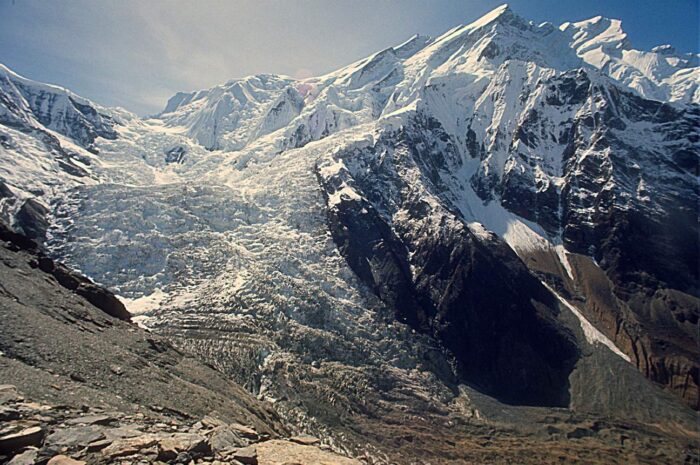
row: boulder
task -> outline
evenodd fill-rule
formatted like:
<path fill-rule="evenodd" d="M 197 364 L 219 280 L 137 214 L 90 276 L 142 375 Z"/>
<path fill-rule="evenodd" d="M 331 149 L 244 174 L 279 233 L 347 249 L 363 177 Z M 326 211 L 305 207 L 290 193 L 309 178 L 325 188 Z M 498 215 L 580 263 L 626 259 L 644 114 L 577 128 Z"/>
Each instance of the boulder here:
<path fill-rule="evenodd" d="M 19 418 L 19 413 L 17 409 L 10 407 L 0 405 L 0 421 L 6 421 L 15 420 Z"/>
<path fill-rule="evenodd" d="M 226 423 L 211 415 L 207 415 L 200 421 L 201 425 L 206 428 L 214 428 L 227 425 L 226 424 Z"/>
<path fill-rule="evenodd" d="M 141 436 L 129 438 L 125 438 L 116 440 L 111 444 L 103 449 L 101 453 L 106 461 L 112 460 L 120 457 L 124 457 L 138 454 L 145 449 L 150 449 L 157 445 L 158 441 L 154 435 L 145 434 Z"/>
<path fill-rule="evenodd" d="M 176 458 L 180 453 L 185 452 L 196 458 L 212 454 L 212 450 L 206 438 L 200 435 L 192 433 L 174 433 L 167 436 L 157 438 L 159 450 L 159 458 L 163 452 L 169 456 L 173 454 Z"/>
<path fill-rule="evenodd" d="M 320 439 L 310 435 L 302 434 L 304 435 L 300 435 L 296 436 L 290 438 L 290 441 L 298 444 L 305 445 L 316 445 L 320 443 Z"/>
<path fill-rule="evenodd" d="M 24 400 L 23 396 L 20 395 L 14 385 L 0 385 L 0 405 L 6 404 L 14 402 L 18 402 Z"/>
<path fill-rule="evenodd" d="M 0 437 L 0 453 L 12 453 L 31 446 L 37 447 L 41 446 L 45 433 L 43 429 L 38 426 L 26 428 L 18 432 Z"/>
<path fill-rule="evenodd" d="M 255 441 L 259 439 L 258 433 L 253 429 L 244 425 L 242 425 L 237 423 L 233 423 L 228 426 L 240 436 Z"/>
<path fill-rule="evenodd" d="M 221 426 L 216 428 L 212 431 L 209 439 L 209 443 L 213 452 L 219 454 L 226 450 L 240 447 L 244 447 L 248 445 L 248 441 L 235 432 L 233 429 L 228 426 Z"/>
<path fill-rule="evenodd" d="M 97 452 L 105 448 L 110 445 L 113 441 L 114 440 L 108 439 L 102 439 L 104 440 L 99 440 L 92 442 L 89 443 L 86 447 L 86 451 L 89 452 Z"/>
<path fill-rule="evenodd" d="M 100 426 L 92 425 L 81 426 L 59 429 L 50 434 L 46 439 L 46 443 L 52 446 L 67 447 L 83 447 L 90 443 L 100 440 L 105 439 L 105 434 Z"/>
<path fill-rule="evenodd" d="M 119 427 L 105 428 L 104 432 L 106 439 L 113 441 L 117 439 L 131 438 L 140 436 L 145 433 L 133 426 L 126 426 L 124 427 Z"/>
<path fill-rule="evenodd" d="M 42 242 L 46 239 L 46 235 L 49 225 L 47 217 L 49 209 L 39 201 L 31 197 L 24 202 L 16 214 L 15 219 L 15 226 L 20 229 L 30 239 Z"/>
<path fill-rule="evenodd" d="M 73 459 L 70 457 L 63 455 L 57 455 L 50 459 L 47 463 L 47 465 L 85 465 L 86 463 L 85 461 L 81 461 Z"/>
<path fill-rule="evenodd" d="M 39 450 L 35 447 L 30 447 L 21 453 L 12 458 L 6 465 L 35 465 Z"/>
<path fill-rule="evenodd" d="M 84 416 L 70 419 L 66 421 L 66 424 L 73 425 L 77 425 L 81 424 L 88 425 L 108 425 L 116 422 L 117 420 L 113 417 L 106 415 L 88 415 Z"/>
<path fill-rule="evenodd" d="M 49 411 L 53 408 L 49 405 L 45 405 L 35 402 L 23 402 L 18 405 L 19 409 L 25 412 L 45 412 Z"/>
<path fill-rule="evenodd" d="M 258 456 L 256 448 L 252 446 L 249 446 L 238 450 L 233 454 L 233 458 L 238 461 L 245 465 L 258 465 Z"/>

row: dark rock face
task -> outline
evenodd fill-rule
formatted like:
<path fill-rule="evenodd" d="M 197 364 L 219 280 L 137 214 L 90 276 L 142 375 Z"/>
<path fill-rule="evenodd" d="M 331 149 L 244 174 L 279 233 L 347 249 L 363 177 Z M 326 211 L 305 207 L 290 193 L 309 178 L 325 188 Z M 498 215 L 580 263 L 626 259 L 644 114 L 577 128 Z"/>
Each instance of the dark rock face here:
<path fill-rule="evenodd" d="M 0 222 L 0 240 L 6 241 L 11 249 L 18 250 L 22 249 L 27 251 L 36 252 L 37 248 L 37 243 L 23 234 L 15 232 L 4 223 Z"/>
<path fill-rule="evenodd" d="M 697 409 L 698 337 L 697 312 L 700 251 L 698 241 L 697 203 L 700 196 L 697 179 L 700 109 L 697 105 L 675 106 L 645 99 L 612 84 L 592 78 L 586 70 L 567 72 L 536 84 L 540 100 L 517 116 L 517 124 L 510 133 L 504 127 L 491 150 L 505 151 L 506 165 L 501 176 L 495 175 L 491 154 L 481 139 L 488 136 L 468 127 L 467 146 L 471 156 L 480 160 L 480 168 L 470 181 L 478 195 L 485 200 L 499 200 L 504 207 L 522 217 L 537 223 L 554 237 L 560 237 L 569 251 L 594 258 L 611 281 L 612 295 L 622 302 L 598 311 L 593 321 L 601 324 L 607 336 L 617 342 L 619 327 L 635 327 L 631 340 L 620 345 L 649 378 L 680 394 L 687 403 Z M 684 297 L 663 303 L 657 295 L 680 295 Z M 627 310 L 619 313 L 617 305 L 624 305 Z M 554 183 L 549 176 L 560 179 Z"/>
<path fill-rule="evenodd" d="M 88 104 L 81 104 L 72 97 L 60 94 L 43 91 L 37 92 L 31 87 L 16 83 L 17 88 L 24 96 L 37 120 L 43 125 L 73 139 L 89 150 L 95 150 L 94 142 L 97 137 L 102 137 L 108 139 L 116 139 L 117 135 L 113 128 L 113 121 L 109 116 L 99 113 L 95 108 Z M 57 111 L 59 107 L 63 111 Z"/>
<path fill-rule="evenodd" d="M 583 257 L 579 257 L 574 260 L 577 283 L 576 289 L 585 299 L 584 313 L 595 323 L 623 350 L 630 355 L 633 362 L 641 372 L 680 397 L 690 406 L 696 410 L 700 408 L 700 394 L 697 363 L 698 358 L 697 329 L 699 301 L 696 297 L 673 289 L 659 288 L 652 290 L 647 287 L 634 287 L 617 285 L 613 280 Z"/>
<path fill-rule="evenodd" d="M 97 308 L 112 316 L 130 322 L 131 316 L 122 303 L 110 292 L 104 288 L 93 283 L 91 280 L 76 273 L 64 266 L 55 262 L 49 258 L 41 255 L 36 262 L 36 266 L 43 271 L 54 276 L 62 286 L 84 297 Z"/>
<path fill-rule="evenodd" d="M 19 228 L 28 238 L 35 240 L 40 243 L 44 241 L 46 237 L 46 233 L 49 227 L 49 223 L 46 217 L 49 212 L 48 208 L 35 199 L 29 199 L 24 202 L 15 216 L 15 226 Z"/>
<path fill-rule="evenodd" d="M 414 263 L 424 263 L 423 270 L 417 279 L 417 290 L 423 296 L 427 296 L 436 285 L 442 285 L 443 293 L 439 298 L 433 321 L 439 338 L 451 349 L 463 364 L 464 377 L 506 402 L 533 405 L 557 405 L 564 406 L 568 404 L 568 372 L 572 367 L 576 352 L 572 342 L 553 320 L 552 310 L 557 308 L 556 304 L 536 280 L 532 278 L 505 244 L 495 244 L 488 248 L 464 237 L 439 238 L 426 240 L 415 252 Z"/>
<path fill-rule="evenodd" d="M 564 240 L 570 250 L 594 256 L 613 283 L 613 295 L 625 303 L 629 310 L 620 321 L 635 329 L 631 332 L 630 341 L 622 344 L 644 374 L 681 396 L 686 403 L 696 409 L 700 408 L 698 393 L 699 360 L 697 323 L 698 293 L 698 265 L 699 261 L 697 208 L 698 190 L 696 178 L 677 164 L 675 154 L 684 151 L 694 132 L 693 121 L 697 121 L 698 108 L 680 111 L 656 102 L 646 101 L 630 94 L 611 93 L 614 107 L 627 110 L 623 114 L 628 121 L 654 123 L 668 146 L 668 153 L 661 153 L 632 145 L 613 129 L 602 130 L 597 143 L 608 149 L 608 158 L 599 161 L 599 170 L 589 165 L 596 160 L 589 160 L 588 166 L 578 167 L 573 160 L 569 162 L 574 173 L 569 186 L 589 186 L 595 201 L 581 210 L 580 197 L 572 187 L 564 189 L 562 226 Z M 603 126 L 612 126 L 610 120 L 617 117 L 606 111 L 601 117 Z M 674 302 L 658 298 L 660 294 L 684 295 Z M 612 316 L 600 316 L 598 321 L 610 320 L 617 313 L 611 308 Z M 615 340 L 621 337 L 611 331 L 608 336 Z M 691 332 L 682 327 L 689 325 L 695 328 Z M 640 171 L 640 165 L 653 168 Z M 619 202 L 626 197 L 631 200 Z"/>
<path fill-rule="evenodd" d="M 698 284 L 697 201 L 699 194 L 696 179 L 676 164 L 673 155 L 692 147 L 692 141 L 700 116 L 700 108 L 691 108 L 682 111 L 661 103 L 649 101 L 625 92 L 608 92 L 610 101 L 606 109 L 595 115 L 599 126 L 592 146 L 586 146 L 583 129 L 578 125 L 571 142 L 575 149 L 565 162 L 570 178 L 569 187 L 562 193 L 563 211 L 562 224 L 564 239 L 571 250 L 584 253 L 594 249 L 594 256 L 617 284 L 639 282 L 650 277 L 656 283 L 648 282 L 649 287 L 672 287 L 698 296 Z M 630 126 L 641 123 L 652 124 L 665 143 L 666 153 L 634 145 L 625 130 L 616 131 L 614 121 L 623 120 Z M 604 153 L 606 157 L 586 157 L 582 163 L 576 159 L 576 152 L 591 149 Z M 584 186 L 591 194 L 584 203 L 580 191 L 570 186 Z M 594 94 L 602 94 L 604 89 L 593 89 Z"/>
<path fill-rule="evenodd" d="M 182 163 L 184 159 L 187 152 L 186 147 L 182 146 L 176 146 L 166 151 L 165 156 L 165 162 L 170 164 L 171 163 Z"/>
<path fill-rule="evenodd" d="M 346 165 L 357 169 L 353 173 L 345 169 L 332 176 L 324 175 L 324 166 L 318 166 L 319 179 L 329 204 L 329 226 L 335 242 L 353 270 L 395 313 L 397 319 L 420 331 L 433 335 L 455 356 L 461 378 L 505 402 L 519 404 L 565 406 L 568 401 L 568 376 L 577 357 L 575 346 L 567 332 L 556 323 L 557 305 L 549 292 L 533 277 L 511 249 L 495 236 L 486 242 L 476 238 L 457 215 L 429 201 L 431 194 L 407 182 L 411 174 L 420 174 L 439 193 L 439 170 L 449 164 L 458 162 L 445 136 L 441 138 L 439 124 L 433 120 L 419 120 L 414 127 L 383 137 L 375 146 L 340 155 Z M 345 186 L 350 186 L 358 196 L 342 194 Z"/>
<path fill-rule="evenodd" d="M 7 184 L 2 181 L 0 181 L 0 199 L 7 198 L 13 198 L 14 196 L 13 192 L 11 190 L 7 185 Z"/>
<path fill-rule="evenodd" d="M 72 291 L 83 297 L 95 306 L 109 315 L 125 321 L 130 321 L 131 316 L 122 303 L 110 292 L 106 289 L 97 285 L 87 278 L 69 269 L 63 265 L 55 262 L 37 250 L 37 244 L 27 237 L 12 231 L 5 225 L 0 222 L 0 239 L 10 242 L 16 247 L 36 254 L 36 258 L 31 263 L 32 267 L 40 270 L 53 276 L 61 286 Z"/>

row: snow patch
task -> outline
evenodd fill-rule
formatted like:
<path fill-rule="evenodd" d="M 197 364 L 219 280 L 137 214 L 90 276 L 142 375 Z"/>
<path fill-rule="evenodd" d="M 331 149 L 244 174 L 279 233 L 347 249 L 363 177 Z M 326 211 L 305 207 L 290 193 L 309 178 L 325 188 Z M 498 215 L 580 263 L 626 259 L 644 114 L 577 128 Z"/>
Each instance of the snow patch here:
<path fill-rule="evenodd" d="M 116 296 L 122 301 L 129 312 L 133 315 L 142 315 L 153 311 L 154 310 L 158 309 L 163 301 L 168 296 L 160 288 L 156 288 L 150 295 L 146 295 L 138 298 L 133 299 L 121 296 Z"/>
<path fill-rule="evenodd" d="M 544 282 L 542 284 L 553 293 L 564 306 L 573 312 L 578 319 L 587 342 L 592 345 L 597 344 L 602 344 L 609 348 L 612 352 L 616 354 L 626 361 L 631 363 L 631 359 L 618 348 L 616 347 L 614 343 L 590 323 L 578 309 L 563 298 L 552 288 Z"/>
<path fill-rule="evenodd" d="M 360 200 L 361 198 L 354 189 L 344 184 L 341 188 L 329 196 L 328 202 L 329 206 L 334 206 L 339 204 L 343 199 L 352 200 Z"/>
<path fill-rule="evenodd" d="M 512 218 L 511 220 L 507 222 L 506 230 L 502 236 L 505 241 L 517 252 L 525 252 L 537 250 L 546 250 L 550 245 L 549 241 L 536 232 L 523 222 Z"/>
<path fill-rule="evenodd" d="M 573 271 L 569 262 L 567 252 L 563 245 L 556 245 L 554 248 L 558 256 L 559 260 L 566 271 L 570 279 L 574 280 Z"/>

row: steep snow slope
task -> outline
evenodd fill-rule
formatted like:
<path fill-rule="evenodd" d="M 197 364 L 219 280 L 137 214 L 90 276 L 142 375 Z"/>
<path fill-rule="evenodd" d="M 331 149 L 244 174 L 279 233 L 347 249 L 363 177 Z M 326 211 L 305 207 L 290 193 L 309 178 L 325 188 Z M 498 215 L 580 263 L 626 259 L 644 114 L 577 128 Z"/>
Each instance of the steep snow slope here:
<path fill-rule="evenodd" d="M 211 89 L 188 94 L 180 93 L 171 98 L 160 117 L 169 127 L 178 127 L 200 144 L 209 149 L 237 150 L 243 148 L 249 141 L 287 125 L 299 112 L 303 103 L 301 98 L 291 85 L 292 79 L 271 75 L 257 75 L 245 79 L 235 80 Z"/>
<path fill-rule="evenodd" d="M 0 64 L 0 185 L 2 192 L 0 199 L 0 218 L 31 236 L 43 240 L 46 227 L 43 217 L 47 211 L 46 205 L 39 199 L 62 195 L 62 191 L 73 186 L 95 182 L 94 165 L 98 162 L 94 142 L 97 137 L 116 138 L 115 126 L 120 119 L 131 117 L 125 112 L 99 107 L 63 88 L 35 82 L 21 77 Z"/>
<path fill-rule="evenodd" d="M 0 204 L 3 220 L 23 229 L 21 210 L 29 199 L 45 210 L 51 200 L 63 198 L 66 191 L 76 187 L 111 182 L 151 185 L 167 182 L 178 177 L 178 172 L 193 164 L 197 160 L 210 154 L 192 139 L 167 128 L 162 121 L 143 121 L 123 109 L 102 107 L 63 88 L 29 80 L 0 65 L 0 183 L 4 186 Z"/>
<path fill-rule="evenodd" d="M 113 140 L 116 136 L 114 129 L 115 120 L 129 116 L 125 112 L 105 109 L 60 87 L 35 82 L 17 75 L 4 66 L 0 64 L 0 84 L 3 95 L 1 118 L 4 124 L 12 126 L 40 125 L 70 138 L 86 148 L 93 149 L 93 144 L 97 136 Z"/>

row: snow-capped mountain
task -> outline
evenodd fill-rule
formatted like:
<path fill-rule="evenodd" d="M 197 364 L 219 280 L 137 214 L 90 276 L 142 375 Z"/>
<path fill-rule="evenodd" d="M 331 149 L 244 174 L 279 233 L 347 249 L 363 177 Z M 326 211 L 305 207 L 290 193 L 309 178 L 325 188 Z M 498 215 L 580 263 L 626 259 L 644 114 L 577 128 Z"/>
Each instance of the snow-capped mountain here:
<path fill-rule="evenodd" d="M 94 150 L 94 142 L 97 137 L 108 139 L 116 138 L 114 127 L 116 115 L 65 89 L 55 86 L 40 84 L 17 75 L 4 66 L 0 64 L 0 83 L 3 92 L 2 123 L 7 126 L 24 127 L 40 127 L 54 131 L 67 137 L 89 150 Z"/>
<path fill-rule="evenodd" d="M 663 46 L 650 51 L 633 50 L 618 21 L 600 18 L 557 26 L 527 22 L 504 5 L 474 22 L 433 38 L 417 36 L 327 75 L 301 80 L 271 75 L 252 76 L 206 90 L 175 94 L 158 116 L 143 120 L 121 109 L 106 109 L 58 87 L 37 83 L 0 68 L 0 201 L 3 217 L 45 243 L 50 253 L 121 295 L 145 325 L 170 336 L 177 344 L 241 381 L 262 398 L 273 400 L 284 417 L 353 450 L 382 445 L 382 419 L 418 412 L 430 428 L 444 428 L 441 414 L 508 422 L 519 415 L 501 403 L 570 408 L 579 413 L 680 422 L 693 417 L 677 400 L 699 409 L 697 246 L 699 77 L 698 56 L 680 55 Z M 363 429 L 348 427 L 349 417 L 362 418 Z M 636 369 L 674 395 L 645 381 Z M 378 433 L 376 441 L 365 442 L 366 431 Z M 591 381 L 607 388 L 590 389 Z"/>
<path fill-rule="evenodd" d="M 564 23 L 559 27 L 563 32 L 570 35 L 570 45 L 583 60 L 612 77 L 617 81 L 633 89 L 646 98 L 663 101 L 698 103 L 700 99 L 698 54 L 679 54 L 669 45 L 662 45 L 655 47 L 650 51 L 641 51 L 632 48 L 621 26 L 621 21 L 598 16 L 589 20 L 573 23 Z"/>
<path fill-rule="evenodd" d="M 170 99 L 160 117 L 168 127 L 186 128 L 186 133 L 200 144 L 209 149 L 240 150 L 253 140 L 283 127 L 298 115 L 303 105 L 303 99 L 292 85 L 292 79 L 275 76 L 257 75 L 245 79 L 235 80 L 211 89 L 188 94 L 179 93 Z"/>

